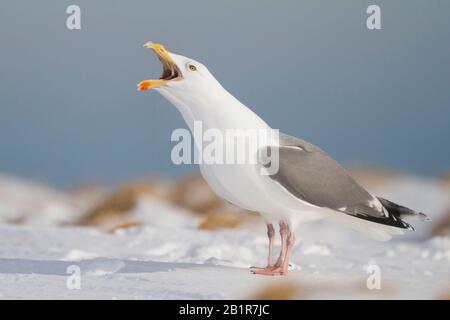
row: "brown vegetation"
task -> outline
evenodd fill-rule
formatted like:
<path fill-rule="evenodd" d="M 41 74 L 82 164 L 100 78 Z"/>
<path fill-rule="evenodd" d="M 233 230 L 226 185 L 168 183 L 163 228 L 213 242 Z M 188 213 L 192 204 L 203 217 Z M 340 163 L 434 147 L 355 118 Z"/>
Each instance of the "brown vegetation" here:
<path fill-rule="evenodd" d="M 189 210 L 196 213 L 202 214 L 206 214 L 219 210 L 224 204 L 224 200 L 217 195 L 213 191 L 200 174 L 194 174 L 186 177 L 176 184 L 174 188 L 169 193 L 168 200 L 175 205 Z"/>
<path fill-rule="evenodd" d="M 109 225 L 119 220 L 133 209 L 141 196 L 160 196 L 162 193 L 161 187 L 155 184 L 147 182 L 135 182 L 121 187 L 103 198 L 79 220 L 78 224 L 85 226 L 99 226 L 104 224 Z"/>
<path fill-rule="evenodd" d="M 304 297 L 305 292 L 303 292 L 298 284 L 291 282 L 283 281 L 279 281 L 281 282 L 274 283 L 267 285 L 260 289 L 257 293 L 250 297 L 251 300 L 287 300 L 300 299 Z"/>

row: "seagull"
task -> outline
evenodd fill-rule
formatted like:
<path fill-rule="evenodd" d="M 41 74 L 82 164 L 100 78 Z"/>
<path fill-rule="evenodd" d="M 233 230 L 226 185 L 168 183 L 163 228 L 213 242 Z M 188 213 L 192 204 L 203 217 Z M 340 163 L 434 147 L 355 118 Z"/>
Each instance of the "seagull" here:
<path fill-rule="evenodd" d="M 402 219 L 407 218 L 427 220 L 426 215 L 397 204 L 380 197 L 373 196 L 353 179 L 343 167 L 318 147 L 306 141 L 280 132 L 277 141 L 269 140 L 266 147 L 276 151 L 278 156 L 278 169 L 270 174 L 263 174 L 255 168 L 265 167 L 267 163 L 232 164 L 214 163 L 200 163 L 200 172 L 215 193 L 229 202 L 244 209 L 259 212 L 266 222 L 269 243 L 267 265 L 263 267 L 251 267 L 250 271 L 255 274 L 264 275 L 287 275 L 291 256 L 296 241 L 293 229 L 296 221 L 306 221 L 324 218 L 330 221 L 343 224 L 363 233 L 373 239 L 383 241 L 389 240 L 394 235 L 403 234 L 405 229 L 414 230 L 412 226 Z M 201 62 L 171 52 L 162 45 L 148 41 L 144 46 L 152 50 L 162 64 L 163 70 L 161 78 L 141 81 L 137 86 L 140 91 L 155 89 L 178 109 L 190 130 L 194 130 L 195 121 L 200 121 L 205 128 L 211 128 L 224 132 L 228 129 L 258 129 L 273 130 L 266 122 L 227 91 Z M 274 225 L 278 224 L 281 243 L 278 258 L 274 260 L 274 249 L 275 229 Z M 199 138 L 194 135 L 195 144 L 200 146 Z"/>

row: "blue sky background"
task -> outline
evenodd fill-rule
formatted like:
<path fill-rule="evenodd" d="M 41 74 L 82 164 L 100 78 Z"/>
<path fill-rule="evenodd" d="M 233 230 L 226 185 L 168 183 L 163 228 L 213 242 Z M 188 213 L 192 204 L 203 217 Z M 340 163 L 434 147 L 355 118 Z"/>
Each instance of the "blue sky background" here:
<path fill-rule="evenodd" d="M 37 2 L 4 0 L 0 12 L 0 172 L 16 174 L 66 186 L 90 182 L 116 182 L 154 174 L 174 176 L 190 171 L 197 170 L 196 166 L 174 166 L 170 160 L 170 134 L 174 128 L 186 127 L 178 111 L 155 92 L 138 93 L 134 87 L 138 81 L 160 75 L 160 63 L 141 45 L 149 40 L 165 44 L 170 50 L 202 61 L 228 90 L 265 119 L 271 126 L 315 143 L 345 165 L 386 167 L 422 175 L 437 175 L 450 168 L 450 1 L 443 1 L 213 1 L 41 1 Z M 382 30 L 370 31 L 366 29 L 366 9 L 369 4 L 379 4 L 382 10 Z M 66 7 L 75 3 L 82 8 L 82 29 L 74 32 L 66 29 Z"/>

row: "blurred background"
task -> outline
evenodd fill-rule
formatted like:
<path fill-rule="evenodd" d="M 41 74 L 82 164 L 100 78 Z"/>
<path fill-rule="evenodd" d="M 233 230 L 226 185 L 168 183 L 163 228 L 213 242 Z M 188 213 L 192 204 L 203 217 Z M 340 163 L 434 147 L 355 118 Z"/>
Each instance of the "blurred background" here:
<path fill-rule="evenodd" d="M 136 92 L 136 82 L 160 75 L 161 65 L 150 51 L 141 47 L 148 40 L 165 44 L 171 50 L 203 62 L 226 88 L 274 127 L 317 144 L 346 166 L 388 168 L 392 170 L 428 177 L 440 176 L 450 169 L 450 25 L 448 1 L 376 1 L 381 8 L 382 30 L 369 31 L 366 27 L 366 8 L 373 1 L 244 1 L 130 1 L 126 6 L 120 1 L 42 1 L 3 1 L 0 19 L 0 171 L 65 187 L 88 183 L 118 183 L 139 177 L 156 175 L 174 177 L 199 170 L 194 166 L 175 166 L 170 160 L 170 132 L 185 125 L 177 110 L 155 92 Z M 72 4 L 81 6 L 81 30 L 67 30 L 65 9 Z"/>
<path fill-rule="evenodd" d="M 449 278 L 450 242 L 450 1 L 280 1 L 258 0 L 236 1 L 88 1 L 43 1 L 3 0 L 0 12 L 0 224 L 0 281 L 15 284 L 3 287 L 0 298 L 116 298 L 280 298 L 450 298 Z M 160 76 L 161 66 L 151 51 L 141 46 L 148 41 L 160 42 L 172 51 L 202 61 L 225 87 L 275 128 L 315 143 L 348 168 L 351 175 L 372 193 L 428 214 L 430 223 L 413 223 L 417 230 L 386 244 L 375 242 L 340 226 L 320 221 L 296 228 L 299 241 L 291 266 L 296 277 L 286 286 L 275 278 L 267 288 L 255 278 L 245 277 L 242 268 L 265 263 L 267 238 L 264 224 L 258 214 L 236 208 L 215 195 L 198 173 L 197 165 L 175 166 L 170 159 L 172 130 L 187 127 L 176 109 L 156 92 L 137 92 L 136 85 L 139 81 Z M 80 263 L 96 276 L 87 282 L 93 287 L 75 293 L 60 286 L 61 266 L 72 261 Z M 364 266 L 375 261 L 382 265 L 387 284 L 379 295 L 366 289 Z M 366 9 L 371 3 L 381 6 L 381 30 L 366 29 Z M 66 8 L 73 4 L 81 7 L 81 30 L 66 29 Z M 201 265 L 214 274 L 192 272 L 185 264 Z M 199 287 L 207 278 L 218 283 Z M 258 295 L 246 293 L 254 288 Z"/>

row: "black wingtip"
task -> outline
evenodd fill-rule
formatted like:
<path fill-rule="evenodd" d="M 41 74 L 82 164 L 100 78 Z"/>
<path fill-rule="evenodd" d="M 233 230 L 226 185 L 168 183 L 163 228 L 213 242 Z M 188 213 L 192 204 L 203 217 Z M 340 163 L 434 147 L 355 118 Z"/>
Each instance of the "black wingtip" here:
<path fill-rule="evenodd" d="M 419 216 L 421 221 L 423 221 L 428 222 L 432 220 L 425 214 L 421 212 L 419 212 L 418 215 Z"/>

